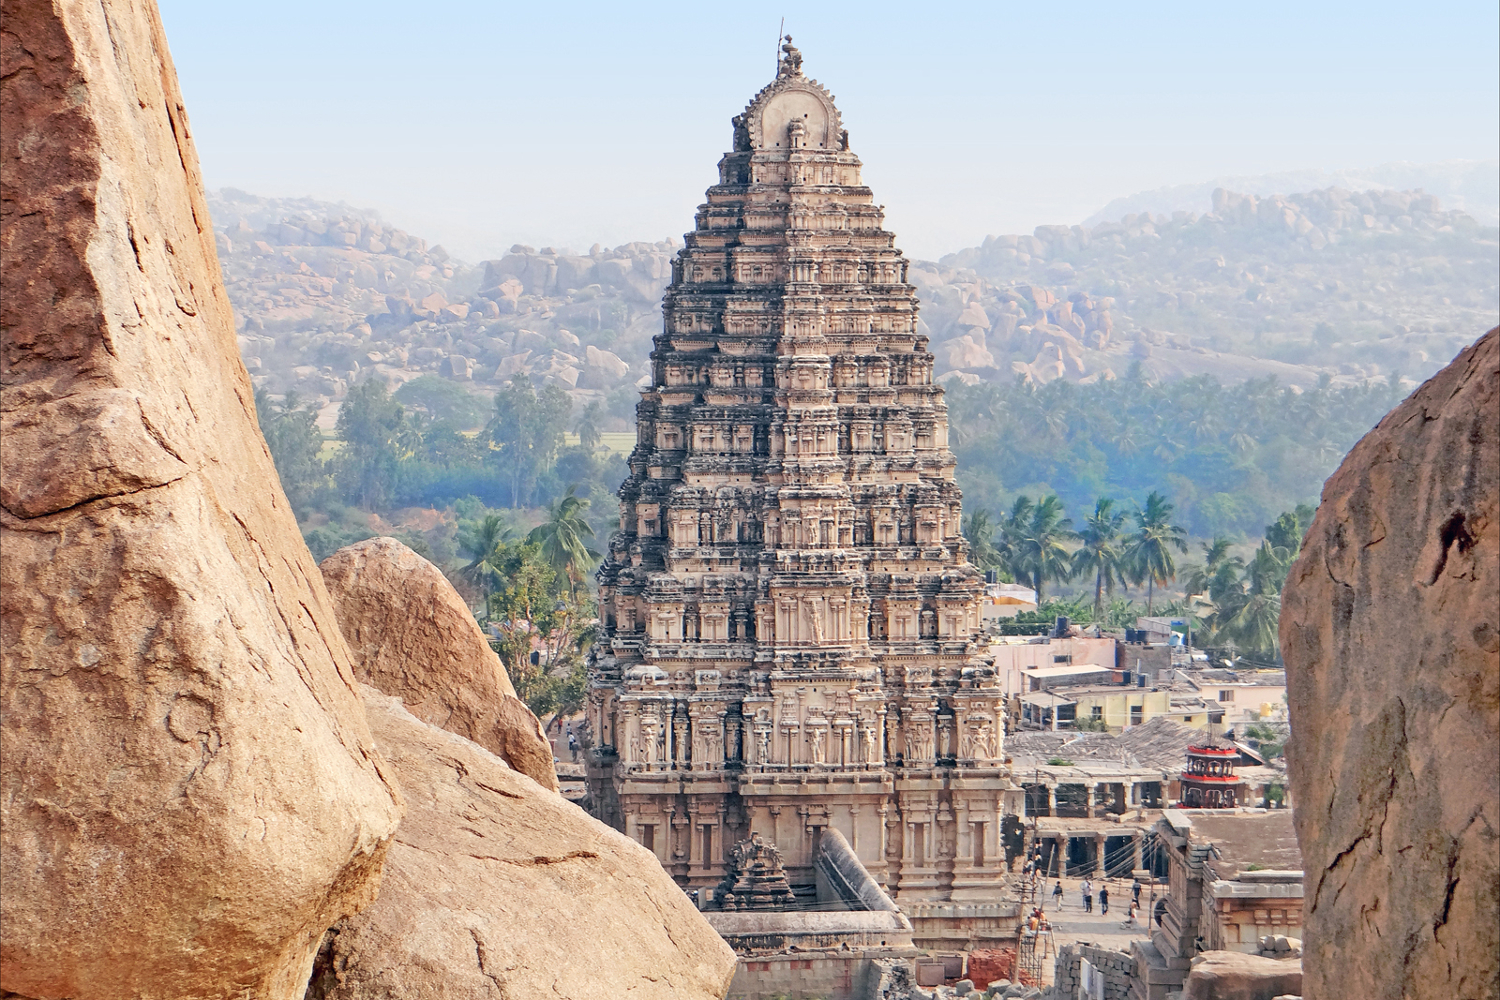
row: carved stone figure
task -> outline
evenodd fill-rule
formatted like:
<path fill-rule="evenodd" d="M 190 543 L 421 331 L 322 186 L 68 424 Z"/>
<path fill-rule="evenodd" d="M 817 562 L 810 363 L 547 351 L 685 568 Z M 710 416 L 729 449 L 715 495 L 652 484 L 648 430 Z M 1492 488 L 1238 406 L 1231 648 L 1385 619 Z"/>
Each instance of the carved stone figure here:
<path fill-rule="evenodd" d="M 821 765 L 825 763 L 825 735 L 826 731 L 822 726 L 809 728 L 807 737 L 811 753 L 812 763 Z"/>
<path fill-rule="evenodd" d="M 814 642 L 821 645 L 824 640 L 824 629 L 822 613 L 819 602 L 815 599 L 808 599 L 805 603 L 807 617 Z"/>

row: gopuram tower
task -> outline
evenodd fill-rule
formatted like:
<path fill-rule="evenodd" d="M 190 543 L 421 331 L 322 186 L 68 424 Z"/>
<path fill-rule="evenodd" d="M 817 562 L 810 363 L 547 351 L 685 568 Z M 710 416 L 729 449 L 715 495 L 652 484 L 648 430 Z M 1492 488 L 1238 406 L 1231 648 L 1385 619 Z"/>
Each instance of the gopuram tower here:
<path fill-rule="evenodd" d="M 781 849 L 792 884 L 812 883 L 812 861 L 822 829 L 838 828 L 868 868 L 901 900 L 994 900 L 1003 892 L 1002 817 L 1021 810 L 1004 764 L 1001 693 L 975 639 L 982 577 L 967 561 L 942 387 L 933 384 L 933 358 L 917 328 L 917 300 L 902 257 L 867 186 L 830 93 L 801 72 L 801 56 L 787 38 L 777 76 L 733 122 L 735 138 L 676 261 L 652 358 L 652 382 L 638 406 L 638 437 L 621 497 L 621 523 L 598 575 L 603 633 L 591 665 L 590 720 L 597 744 L 588 769 L 593 812 L 652 850 L 683 886 L 710 887 L 723 880 L 728 849 L 755 832 Z"/>

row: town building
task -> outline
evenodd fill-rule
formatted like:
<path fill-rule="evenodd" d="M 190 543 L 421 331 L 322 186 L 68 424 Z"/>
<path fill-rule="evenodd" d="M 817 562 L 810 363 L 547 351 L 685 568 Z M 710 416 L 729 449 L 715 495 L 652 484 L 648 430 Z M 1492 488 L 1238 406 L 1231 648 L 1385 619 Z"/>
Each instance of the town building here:
<path fill-rule="evenodd" d="M 1275 719 L 1285 719 L 1287 713 L 1285 672 L 1281 670 L 1240 671 L 1228 669 L 1208 668 L 1185 671 L 1184 677 L 1200 694 L 1204 701 L 1218 706 L 1223 712 L 1222 724 L 1242 733 L 1249 725 Z"/>
<path fill-rule="evenodd" d="M 988 641 L 988 654 L 992 657 L 999 685 L 1007 697 L 1038 689 L 1033 671 L 1044 669 L 1072 668 L 1089 666 L 1104 671 L 1120 669 L 1117 663 L 1117 644 L 1114 638 L 1108 635 L 1101 637 L 991 636 Z"/>
<path fill-rule="evenodd" d="M 1154 901 L 1150 912 L 1151 939 L 1132 943 L 1132 1000 L 1162 1000 L 1181 989 L 1194 958 L 1203 951 L 1224 950 L 1260 954 L 1266 938 L 1299 939 L 1303 913 L 1303 872 L 1290 810 L 1218 813 L 1193 810 L 1166 809 L 1154 826 L 1152 850 L 1166 862 L 1166 895 Z M 1290 950 L 1281 953 L 1289 960 L 1297 956 Z"/>
<path fill-rule="evenodd" d="M 1036 591 L 1023 585 L 997 582 L 987 582 L 980 597 L 979 608 L 981 622 L 986 624 L 1012 618 L 1021 613 L 1036 611 L 1038 607 Z"/>
<path fill-rule="evenodd" d="M 830 93 L 802 72 L 800 54 L 788 42 L 776 77 L 733 122 L 733 144 L 673 266 L 648 386 L 637 408 L 638 438 L 620 495 L 620 522 L 598 575 L 603 634 L 591 661 L 588 713 L 597 744 L 587 770 L 592 812 L 651 849 L 682 886 L 707 889 L 725 878 L 728 848 L 756 833 L 777 846 L 792 886 L 812 884 L 819 844 L 836 830 L 870 873 L 911 915 L 922 943 L 923 904 L 942 905 L 942 925 L 994 923 L 1013 939 L 1018 904 L 1007 901 L 1002 821 L 1021 812 L 1021 793 L 1005 764 L 1003 692 L 978 636 L 983 576 L 968 561 L 942 387 L 936 385 L 906 261 L 883 222 Z"/>

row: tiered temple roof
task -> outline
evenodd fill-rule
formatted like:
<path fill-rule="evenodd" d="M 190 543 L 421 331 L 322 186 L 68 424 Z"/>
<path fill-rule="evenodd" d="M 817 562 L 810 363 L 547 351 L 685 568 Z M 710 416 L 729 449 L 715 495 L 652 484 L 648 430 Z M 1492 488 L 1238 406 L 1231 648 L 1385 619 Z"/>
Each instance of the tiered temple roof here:
<path fill-rule="evenodd" d="M 592 663 L 591 712 L 600 747 L 589 779 L 595 811 L 654 848 L 685 884 L 710 885 L 723 874 L 725 845 L 759 828 L 786 851 L 791 873 L 807 876 L 819 828 L 840 828 L 876 876 L 941 899 L 967 877 L 954 871 L 996 861 L 1005 776 L 999 690 L 975 640 L 982 575 L 967 561 L 947 416 L 903 258 L 861 173 L 831 93 L 801 72 L 801 56 L 787 41 L 777 77 L 733 121 L 733 141 L 675 264 L 652 357 L 652 381 L 637 408 L 638 438 L 621 496 L 621 522 L 599 574 L 604 638 Z"/>

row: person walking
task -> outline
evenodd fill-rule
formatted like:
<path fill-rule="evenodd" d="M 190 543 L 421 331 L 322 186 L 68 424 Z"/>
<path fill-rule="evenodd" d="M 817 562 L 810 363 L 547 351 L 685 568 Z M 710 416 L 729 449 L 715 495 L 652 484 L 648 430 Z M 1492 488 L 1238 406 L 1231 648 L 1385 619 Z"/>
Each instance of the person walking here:
<path fill-rule="evenodd" d="M 577 763 L 578 757 L 578 742 L 575 734 L 569 732 L 567 737 L 569 749 L 573 763 Z"/>
<path fill-rule="evenodd" d="M 1101 914 L 1108 914 L 1109 896 L 1107 885 L 1101 885 L 1099 892 L 1099 897 Z"/>
<path fill-rule="evenodd" d="M 1143 887 L 1138 877 L 1133 880 L 1132 891 L 1132 902 L 1138 905 Z"/>
<path fill-rule="evenodd" d="M 1085 878 L 1081 886 L 1084 912 L 1092 912 L 1093 893 L 1091 881 Z"/>
<path fill-rule="evenodd" d="M 1063 906 L 1064 892 L 1060 880 L 1058 880 L 1052 892 L 1055 908 L 1060 910 Z"/>
<path fill-rule="evenodd" d="M 1126 925 L 1132 927 L 1136 925 L 1139 904 L 1137 900 L 1132 900 L 1127 915 Z"/>

